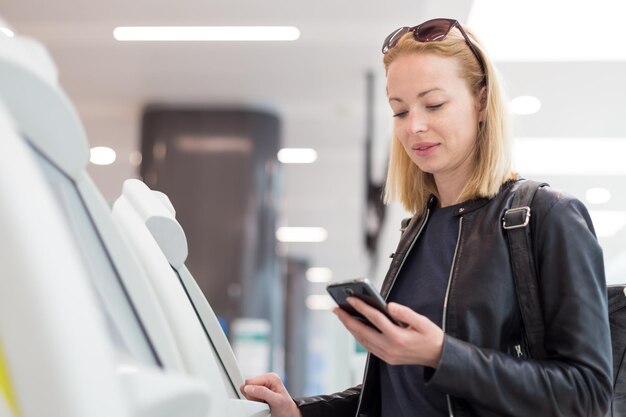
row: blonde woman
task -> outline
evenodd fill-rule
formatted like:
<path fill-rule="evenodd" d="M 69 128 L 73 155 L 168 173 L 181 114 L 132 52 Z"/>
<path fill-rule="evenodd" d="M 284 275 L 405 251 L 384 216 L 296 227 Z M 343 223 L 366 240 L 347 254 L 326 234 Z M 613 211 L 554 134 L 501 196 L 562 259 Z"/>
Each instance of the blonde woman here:
<path fill-rule="evenodd" d="M 512 168 L 510 144 L 506 129 L 506 110 L 495 70 L 474 35 L 453 19 L 433 19 L 416 26 L 399 28 L 386 38 L 383 49 L 389 103 L 393 113 L 394 129 L 385 200 L 398 200 L 414 215 L 405 229 L 380 292 L 389 302 L 389 313 L 408 327 L 396 326 L 378 311 L 352 296 L 350 304 L 379 328 L 374 330 L 337 307 L 334 311 L 343 324 L 369 352 L 363 384 L 336 394 L 292 400 L 276 375 L 265 375 L 248 379 L 242 390 L 248 398 L 269 402 L 273 417 L 290 416 L 410 417 L 479 416 L 555 417 L 605 416 L 611 395 L 611 352 L 602 254 L 587 210 L 580 201 L 547 187 L 539 189 L 535 197 L 530 224 L 534 259 L 539 279 L 539 298 L 545 329 L 546 358 L 530 357 L 512 272 L 506 232 L 501 224 L 505 210 L 510 207 L 514 188 L 519 180 Z"/>

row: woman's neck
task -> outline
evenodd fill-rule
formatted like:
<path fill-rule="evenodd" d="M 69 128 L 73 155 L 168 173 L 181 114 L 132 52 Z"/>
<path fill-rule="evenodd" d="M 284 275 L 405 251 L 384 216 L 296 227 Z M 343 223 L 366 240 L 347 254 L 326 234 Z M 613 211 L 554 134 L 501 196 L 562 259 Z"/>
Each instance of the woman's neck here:
<path fill-rule="evenodd" d="M 451 176 L 435 176 L 435 181 L 439 195 L 441 208 L 457 204 L 461 202 L 461 197 L 465 190 L 469 176 L 465 175 L 455 175 Z"/>

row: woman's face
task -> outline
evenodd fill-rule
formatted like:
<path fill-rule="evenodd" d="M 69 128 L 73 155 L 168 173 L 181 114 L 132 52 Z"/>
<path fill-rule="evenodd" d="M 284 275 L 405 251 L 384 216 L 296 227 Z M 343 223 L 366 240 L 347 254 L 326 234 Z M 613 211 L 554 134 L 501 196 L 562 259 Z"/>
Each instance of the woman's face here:
<path fill-rule="evenodd" d="M 475 165 L 474 152 L 478 128 L 480 101 L 474 98 L 465 80 L 460 77 L 460 69 L 457 59 L 429 54 L 408 53 L 399 56 L 389 65 L 387 73 L 387 94 L 394 117 L 394 131 L 411 160 L 423 171 L 433 174 L 438 184 L 451 180 L 456 181 L 466 181 Z"/>

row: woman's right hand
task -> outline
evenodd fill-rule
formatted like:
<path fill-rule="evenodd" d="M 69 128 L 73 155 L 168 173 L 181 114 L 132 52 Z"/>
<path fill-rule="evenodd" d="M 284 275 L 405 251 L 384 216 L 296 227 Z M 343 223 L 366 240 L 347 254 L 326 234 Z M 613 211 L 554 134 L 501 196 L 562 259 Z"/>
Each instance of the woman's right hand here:
<path fill-rule="evenodd" d="M 301 413 L 277 374 L 270 373 L 246 379 L 240 390 L 245 397 L 249 400 L 264 402 L 269 405 L 272 417 L 302 417 Z"/>

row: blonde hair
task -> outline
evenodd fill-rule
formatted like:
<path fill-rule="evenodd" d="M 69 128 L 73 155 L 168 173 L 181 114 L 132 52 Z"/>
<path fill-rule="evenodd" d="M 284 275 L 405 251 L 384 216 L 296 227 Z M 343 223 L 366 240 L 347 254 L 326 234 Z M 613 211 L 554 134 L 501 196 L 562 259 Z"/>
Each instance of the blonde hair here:
<path fill-rule="evenodd" d="M 480 100 L 481 90 L 486 86 L 486 96 L 482 101 L 484 108 L 484 121 L 479 126 L 476 142 L 475 167 L 458 200 L 460 202 L 482 197 L 492 198 L 496 195 L 504 182 L 516 178 L 517 174 L 513 171 L 510 139 L 508 133 L 508 122 L 504 94 L 499 82 L 496 69 L 486 56 L 480 44 L 470 30 L 462 27 L 471 38 L 473 45 L 484 63 L 485 73 L 460 32 L 455 27 L 442 41 L 420 42 L 415 39 L 413 33 L 407 33 L 398 41 L 397 45 L 384 55 L 385 72 L 398 56 L 411 53 L 434 54 L 439 56 L 456 58 L 459 62 L 463 77 L 467 82 L 468 87 L 475 98 Z M 399 201 L 412 214 L 421 214 L 425 209 L 427 200 L 430 194 L 440 197 L 432 174 L 423 172 L 410 158 L 394 133 L 392 140 L 387 177 L 384 194 L 384 202 Z"/>

